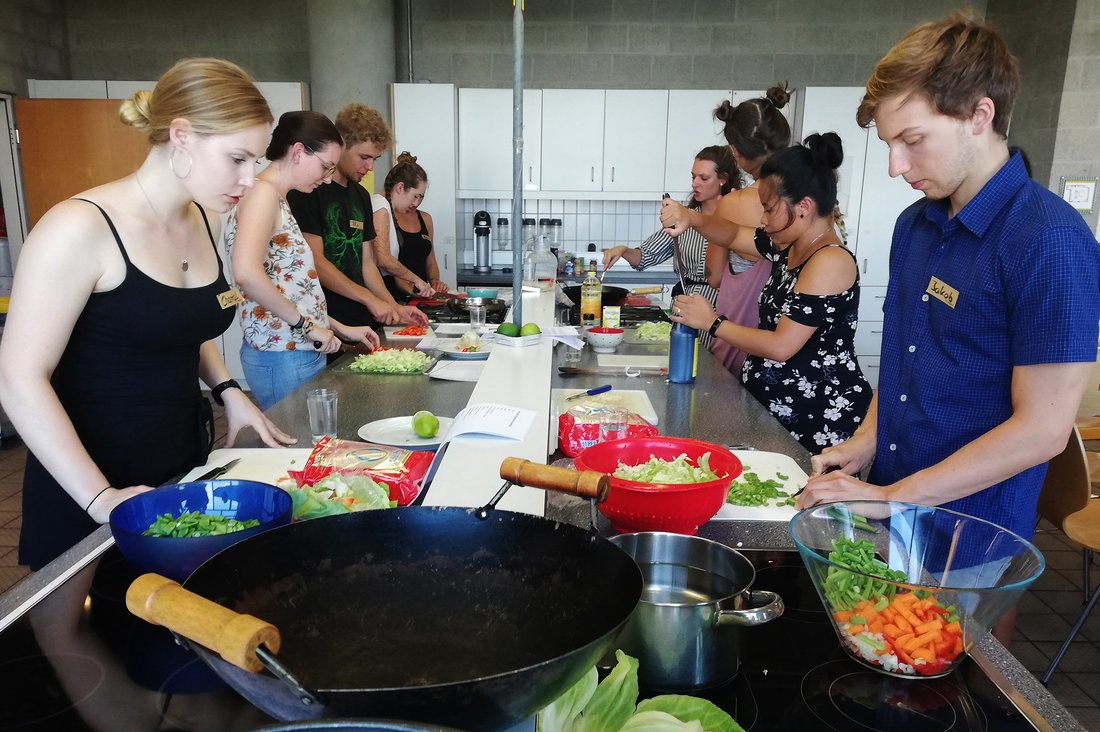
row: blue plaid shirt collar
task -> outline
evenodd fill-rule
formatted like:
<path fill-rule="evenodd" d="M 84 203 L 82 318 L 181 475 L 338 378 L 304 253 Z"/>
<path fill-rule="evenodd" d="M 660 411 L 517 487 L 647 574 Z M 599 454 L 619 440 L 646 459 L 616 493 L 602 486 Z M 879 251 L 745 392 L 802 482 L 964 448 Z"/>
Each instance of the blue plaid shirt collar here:
<path fill-rule="evenodd" d="M 1006 206 L 1010 205 L 1017 192 L 1029 180 L 1021 155 L 1016 151 L 979 192 L 952 220 L 948 220 L 948 200 L 932 201 L 925 209 L 924 214 L 927 219 L 945 232 L 962 225 L 975 236 L 981 238 Z"/>

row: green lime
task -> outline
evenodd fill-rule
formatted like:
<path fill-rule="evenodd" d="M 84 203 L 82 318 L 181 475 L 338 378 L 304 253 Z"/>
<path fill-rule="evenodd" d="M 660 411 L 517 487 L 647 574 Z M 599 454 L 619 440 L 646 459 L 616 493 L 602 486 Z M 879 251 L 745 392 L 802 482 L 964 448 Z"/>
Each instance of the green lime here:
<path fill-rule="evenodd" d="M 523 325 L 522 329 L 520 331 L 520 336 L 526 336 L 540 334 L 541 330 L 537 324 L 533 323 L 528 323 Z"/>
<path fill-rule="evenodd" d="M 521 333 L 515 324 L 511 322 L 503 322 L 496 330 L 497 333 L 509 337 L 516 337 Z"/>
<path fill-rule="evenodd" d="M 438 418 L 429 411 L 423 410 L 417 412 L 413 415 L 412 422 L 413 429 L 416 435 L 422 438 L 430 438 L 435 436 L 439 429 L 440 423 Z"/>

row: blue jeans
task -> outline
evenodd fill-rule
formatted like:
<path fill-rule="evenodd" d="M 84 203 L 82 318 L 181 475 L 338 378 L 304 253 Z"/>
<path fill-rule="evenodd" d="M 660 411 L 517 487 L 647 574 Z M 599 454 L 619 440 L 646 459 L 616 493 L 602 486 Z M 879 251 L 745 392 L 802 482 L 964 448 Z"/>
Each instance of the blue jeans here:
<path fill-rule="evenodd" d="M 245 341 L 240 347 L 240 356 L 245 376 L 253 395 L 262 410 L 266 410 L 325 368 L 326 356 L 318 351 L 306 350 L 260 351 L 252 347 Z"/>

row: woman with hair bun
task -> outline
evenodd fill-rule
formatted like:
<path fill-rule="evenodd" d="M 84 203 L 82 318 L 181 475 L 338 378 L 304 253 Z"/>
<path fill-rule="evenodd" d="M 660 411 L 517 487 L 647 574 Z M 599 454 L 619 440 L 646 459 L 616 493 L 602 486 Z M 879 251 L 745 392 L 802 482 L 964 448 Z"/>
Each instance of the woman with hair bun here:
<path fill-rule="evenodd" d="M 261 409 L 267 409 L 326 367 L 325 355 L 340 350 L 341 339 L 365 344 L 371 350 L 379 345 L 378 335 L 367 326 L 350 327 L 330 318 L 311 250 L 285 198 L 290 189 L 308 193 L 331 178 L 342 150 L 342 139 L 333 122 L 319 112 L 293 111 L 282 114 L 265 154 L 270 164 L 256 176 L 256 184 L 229 216 L 226 226 L 225 243 L 237 284 L 241 287 L 244 300 L 238 308 L 244 338 L 239 353 L 250 388 Z"/>
<path fill-rule="evenodd" d="M 387 287 L 397 300 L 416 294 L 430 296 L 436 293 L 447 293 L 450 287 L 441 279 L 433 245 L 434 228 L 431 216 L 419 208 L 425 196 L 428 183 L 426 171 L 408 151 L 403 151 L 384 180 L 384 194 L 374 194 L 371 199 L 376 237 L 373 243 L 375 256 Z"/>
<path fill-rule="evenodd" d="M 163 75 L 152 92 L 142 91 L 123 104 L 119 116 L 125 124 L 147 131 L 152 150 L 135 173 L 84 192 L 51 208 L 35 226 L 22 249 L 0 353 L 0 399 L 29 450 L 24 478 L 19 561 L 37 571 L 107 521 L 111 510 L 124 500 L 204 463 L 212 442 L 212 414 L 199 388 L 200 377 L 226 409 L 229 447 L 242 427 L 251 426 L 270 447 L 296 441 L 273 425 L 231 379 L 214 341 L 229 327 L 240 295 L 227 283 L 217 251 L 219 220 L 255 182 L 254 166 L 269 142 L 272 116 L 265 99 L 242 68 L 221 59 L 200 58 L 180 61 Z"/>
<path fill-rule="evenodd" d="M 755 254 L 770 263 L 770 275 L 760 297 L 760 328 L 751 328 L 726 321 L 703 298 L 693 295 L 675 298 L 671 320 L 708 332 L 748 353 L 742 375 L 745 386 L 811 454 L 848 439 L 860 424 L 871 401 L 872 389 L 860 370 L 853 348 L 859 300 L 858 268 L 854 257 L 839 238 L 834 214 L 837 204 L 837 169 L 844 159 L 841 139 L 832 132 L 808 136 L 804 144 L 788 147 L 770 155 L 760 168 L 759 195 L 763 210 L 762 227 L 752 233 L 742 227 L 725 243 L 741 255 Z M 682 223 L 669 231 L 678 234 Z"/>

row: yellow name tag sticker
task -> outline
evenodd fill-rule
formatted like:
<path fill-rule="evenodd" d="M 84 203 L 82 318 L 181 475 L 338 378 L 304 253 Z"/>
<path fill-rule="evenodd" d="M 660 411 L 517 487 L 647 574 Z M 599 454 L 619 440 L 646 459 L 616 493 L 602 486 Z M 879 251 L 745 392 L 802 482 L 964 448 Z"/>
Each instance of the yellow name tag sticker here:
<path fill-rule="evenodd" d="M 926 292 L 936 298 L 943 302 L 953 309 L 956 305 L 958 300 L 959 294 L 957 290 L 933 276 L 931 278 Z"/>
<path fill-rule="evenodd" d="M 354 220 L 354 219 L 349 221 L 349 225 L 351 229 L 360 230 L 360 231 L 364 229 L 364 225 L 363 221 Z"/>
<path fill-rule="evenodd" d="M 234 307 L 244 302 L 244 299 L 240 291 L 236 286 L 229 290 L 218 295 L 217 298 L 219 305 L 223 309 Z"/>

